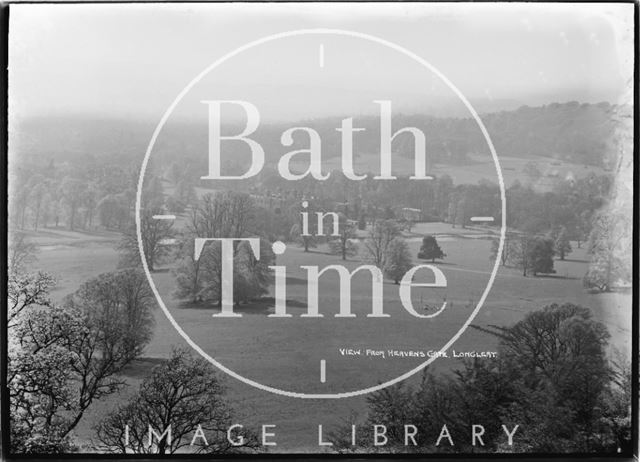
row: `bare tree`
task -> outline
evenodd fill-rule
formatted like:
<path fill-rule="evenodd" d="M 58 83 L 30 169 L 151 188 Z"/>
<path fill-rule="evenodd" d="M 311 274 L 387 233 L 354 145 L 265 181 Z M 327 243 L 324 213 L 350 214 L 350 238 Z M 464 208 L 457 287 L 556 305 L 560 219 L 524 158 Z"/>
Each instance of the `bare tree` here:
<path fill-rule="evenodd" d="M 29 183 L 30 197 L 29 206 L 33 214 L 33 225 L 35 230 L 37 230 L 40 222 L 40 217 L 41 217 L 45 200 L 47 189 L 44 176 L 40 174 L 36 174 L 30 179 Z"/>
<path fill-rule="evenodd" d="M 236 446 L 232 445 L 227 436 L 227 430 L 233 423 L 233 412 L 224 398 L 225 389 L 212 366 L 202 359 L 194 359 L 185 351 L 175 350 L 169 360 L 153 369 L 151 376 L 144 380 L 138 391 L 128 402 L 107 416 L 96 428 L 98 437 L 105 450 L 116 453 L 157 454 L 173 454 L 187 449 L 201 453 L 223 453 L 236 452 L 256 445 L 256 438 L 243 430 L 242 441 L 239 435 L 235 435 Z M 161 437 L 150 437 L 150 429 Z M 128 444 L 124 437 L 128 431 Z"/>
<path fill-rule="evenodd" d="M 220 194 L 206 194 L 194 208 L 188 224 L 189 230 L 199 237 L 206 238 L 220 237 L 231 238 L 239 238 L 245 236 L 251 226 L 254 213 L 253 199 L 247 194 L 228 191 Z"/>
<path fill-rule="evenodd" d="M 591 258 L 588 271 L 584 278 L 584 286 L 603 292 L 609 291 L 618 282 L 629 281 L 631 276 L 631 259 L 628 254 L 631 241 L 630 220 L 625 214 L 615 211 L 603 211 L 594 217 L 592 230 L 589 242 L 589 251 Z"/>
<path fill-rule="evenodd" d="M 13 224 L 21 229 L 25 228 L 26 213 L 29 206 L 30 193 L 31 191 L 29 187 L 29 172 L 22 169 L 18 169 L 15 181 L 10 181 L 9 185 L 10 189 L 9 200 L 9 208 L 12 218 Z"/>
<path fill-rule="evenodd" d="M 23 272 L 29 264 L 33 262 L 35 258 L 36 246 L 27 239 L 26 235 L 22 232 L 10 232 L 8 238 L 8 253 L 7 258 L 8 272 L 11 273 Z"/>
<path fill-rule="evenodd" d="M 194 236 L 187 232 L 180 236 L 177 250 L 178 258 L 178 265 L 172 272 L 176 280 L 177 287 L 173 294 L 180 299 L 188 299 L 193 303 L 201 302 L 204 298 L 205 280 L 206 273 L 203 269 L 203 262 L 209 260 L 210 246 L 205 247 L 199 259 L 195 259 Z"/>
<path fill-rule="evenodd" d="M 219 290 L 222 284 L 222 277 L 219 245 L 210 242 L 204 249 L 199 259 L 195 260 L 193 253 L 193 238 L 240 238 L 246 236 L 253 225 L 254 207 L 253 201 L 248 194 L 233 192 L 226 192 L 218 194 L 206 194 L 191 210 L 187 219 L 187 229 L 185 233 L 184 244 L 180 248 L 179 253 L 181 260 L 180 266 L 174 271 L 178 284 L 177 295 L 188 296 L 195 302 L 204 299 L 217 299 L 220 305 Z M 234 244 L 234 260 L 238 257 L 240 246 Z M 256 268 L 262 268 L 259 264 Z"/>
<path fill-rule="evenodd" d="M 374 222 L 364 243 L 365 252 L 374 265 L 382 269 L 385 265 L 389 247 L 394 239 L 400 235 L 400 228 L 395 220 L 382 220 Z"/>
<path fill-rule="evenodd" d="M 156 265 L 163 256 L 169 254 L 170 250 L 165 241 L 174 237 L 173 222 L 171 221 L 155 219 L 153 215 L 158 215 L 163 213 L 162 208 L 154 208 L 152 209 L 145 209 L 140 216 L 142 244 L 144 251 L 146 263 L 150 271 L 154 271 Z M 139 251 L 137 229 L 133 224 L 124 235 L 118 247 L 122 254 L 121 266 L 126 267 L 135 267 L 139 261 Z"/>
<path fill-rule="evenodd" d="M 356 236 L 356 224 L 348 219 L 343 213 L 340 212 L 338 222 L 338 236 L 334 237 L 334 239 L 329 242 L 329 246 L 331 253 L 340 255 L 342 259 L 346 261 L 347 257 L 356 255 L 358 250 L 358 246 L 353 240 Z"/>
<path fill-rule="evenodd" d="M 60 188 L 62 198 L 68 209 L 68 225 L 69 229 L 73 230 L 76 223 L 77 212 L 82 203 L 86 186 L 81 180 L 69 177 L 65 177 L 62 181 Z"/>

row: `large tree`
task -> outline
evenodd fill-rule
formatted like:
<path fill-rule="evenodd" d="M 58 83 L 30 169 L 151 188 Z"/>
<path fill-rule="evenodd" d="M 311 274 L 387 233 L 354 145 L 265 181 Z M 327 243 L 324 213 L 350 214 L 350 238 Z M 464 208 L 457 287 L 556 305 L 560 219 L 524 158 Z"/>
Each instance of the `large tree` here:
<path fill-rule="evenodd" d="M 194 234 L 202 238 L 212 238 L 216 237 L 237 238 L 244 237 L 256 225 L 253 221 L 255 204 L 248 194 L 229 191 L 225 191 L 214 194 L 210 193 L 206 194 L 194 205 L 191 213 L 188 218 L 187 228 Z"/>
<path fill-rule="evenodd" d="M 631 259 L 628 252 L 631 237 L 628 217 L 622 214 L 604 211 L 595 216 L 589 242 L 589 252 L 591 259 L 588 270 L 584 278 L 584 283 L 586 287 L 603 292 L 609 291 L 616 283 L 630 281 L 631 275 Z"/>
<path fill-rule="evenodd" d="M 214 301 L 221 305 L 222 266 L 220 242 L 207 242 L 197 260 L 194 254 L 194 241 L 195 237 L 206 238 L 240 238 L 262 234 L 255 229 L 258 223 L 254 223 L 255 207 L 250 196 L 242 193 L 226 192 L 217 194 L 207 194 L 192 208 L 187 219 L 187 228 L 184 232 L 178 249 L 179 265 L 174 271 L 178 287 L 175 293 L 180 298 L 188 298 L 191 302 Z M 235 242 L 234 247 L 234 298 L 236 302 L 246 302 L 264 294 L 269 284 L 269 266 L 274 258 L 270 243 L 262 238 L 260 246 L 260 259 L 256 258 L 247 243 Z"/>
<path fill-rule="evenodd" d="M 597 424 L 602 415 L 602 399 L 611 377 L 606 355 L 606 348 L 609 336 L 606 327 L 593 319 L 590 310 L 576 305 L 566 303 L 561 305 L 553 304 L 530 314 L 510 328 L 502 331 L 501 354 L 508 368 L 512 369 L 523 381 L 524 386 L 532 391 L 543 393 L 550 405 L 564 409 L 570 420 L 576 439 L 572 444 L 587 445 L 595 443 L 588 440 L 596 437 Z M 544 429 L 530 426 L 532 436 Z"/>
<path fill-rule="evenodd" d="M 237 303 L 245 302 L 253 300 L 267 293 L 269 285 L 271 281 L 271 271 L 268 266 L 275 264 L 275 255 L 272 250 L 270 243 L 265 240 L 260 240 L 260 253 L 258 257 L 255 256 L 251 247 L 248 242 L 243 242 L 239 244 L 237 253 L 234 258 L 234 301 Z"/>
<path fill-rule="evenodd" d="M 525 277 L 529 274 L 535 276 L 539 273 L 554 273 L 554 264 L 553 260 L 554 252 L 554 244 L 552 239 L 529 234 L 521 233 L 515 238 L 513 247 L 510 251 L 513 258 L 514 265 L 522 270 Z"/>
<path fill-rule="evenodd" d="M 517 234 L 512 232 L 506 232 L 500 261 L 502 266 L 507 266 L 513 263 L 517 256 L 519 243 Z M 492 241 L 490 260 L 495 261 L 498 252 L 499 244 L 499 238 L 494 238 Z"/>
<path fill-rule="evenodd" d="M 412 265 L 412 261 L 408 246 L 406 242 L 402 238 L 396 237 L 390 244 L 387 250 L 385 258 L 385 265 L 384 270 L 387 277 L 393 280 L 395 284 L 398 284 L 407 271 L 411 269 Z"/>
<path fill-rule="evenodd" d="M 437 259 L 443 259 L 446 255 L 442 250 L 439 245 L 435 236 L 427 235 L 423 237 L 422 244 L 418 254 L 419 259 L 431 260 L 433 262 Z"/>
<path fill-rule="evenodd" d="M 332 254 L 340 255 L 343 261 L 344 260 L 357 254 L 358 250 L 358 245 L 354 240 L 356 237 L 356 225 L 353 221 L 349 220 L 345 214 L 339 213 L 338 215 L 339 219 L 338 236 L 331 236 L 329 243 L 329 249 Z"/>
<path fill-rule="evenodd" d="M 77 221 L 78 210 L 82 204 L 84 198 L 84 194 L 86 190 L 86 184 L 80 179 L 69 177 L 65 177 L 60 184 L 60 190 L 62 201 L 67 207 L 67 224 L 69 229 L 73 230 Z"/>
<path fill-rule="evenodd" d="M 568 234 L 566 227 L 562 226 L 554 232 L 552 236 L 554 240 L 554 247 L 555 253 L 559 256 L 560 260 L 564 260 L 566 255 L 572 251 L 572 249 Z"/>
<path fill-rule="evenodd" d="M 140 233 L 146 261 L 148 267 L 150 271 L 154 271 L 156 265 L 162 257 L 170 254 L 170 248 L 167 244 L 167 240 L 174 238 L 173 220 L 156 219 L 153 215 L 162 215 L 164 211 L 160 208 L 142 210 L 140 218 Z M 139 266 L 140 256 L 138 241 L 137 229 L 134 223 L 124 235 L 118 247 L 122 255 L 121 262 L 121 266 L 126 267 Z"/>
<path fill-rule="evenodd" d="M 130 208 L 124 193 L 120 193 L 116 194 L 108 194 L 101 199 L 97 204 L 97 210 L 101 225 L 108 229 L 122 230 L 128 225 L 130 225 L 131 218 L 130 213 Z"/>
<path fill-rule="evenodd" d="M 227 439 L 227 429 L 234 423 L 233 412 L 224 397 L 225 389 L 215 370 L 205 360 L 192 358 L 185 350 L 174 350 L 171 357 L 164 363 L 155 367 L 148 378 L 143 381 L 138 391 L 126 403 L 110 413 L 97 427 L 97 435 L 105 450 L 116 453 L 155 454 L 174 454 L 180 452 L 217 454 L 221 453 L 238 452 L 256 445 L 255 437 L 244 429 L 241 442 L 238 435 L 234 435 L 234 441 L 239 443 L 236 447 Z M 150 429 L 162 438 L 149 438 Z"/>
<path fill-rule="evenodd" d="M 44 176 L 40 174 L 36 174 L 30 178 L 28 188 L 30 189 L 29 206 L 31 209 L 33 217 L 33 225 L 35 230 L 37 230 L 39 226 L 46 199 L 47 189 L 46 180 Z"/>
<path fill-rule="evenodd" d="M 154 320 L 153 311 L 156 306 L 156 301 L 145 275 L 141 270 L 129 268 L 102 274 L 89 280 L 81 285 L 78 290 L 65 299 L 66 306 L 77 310 L 85 315 L 87 322 L 100 328 L 108 328 L 98 347 L 110 352 L 107 358 L 117 366 L 133 359 L 140 354 L 151 339 L 153 332 Z"/>
<path fill-rule="evenodd" d="M 539 273 L 555 273 L 553 260 L 554 250 L 554 244 L 553 240 L 546 238 L 536 237 L 527 248 L 529 253 L 527 261 L 530 263 L 529 269 L 535 277 Z"/>
<path fill-rule="evenodd" d="M 210 254 L 214 251 L 212 244 L 205 246 L 202 253 L 198 259 L 195 258 L 195 249 L 194 242 L 195 236 L 187 232 L 181 235 L 178 241 L 178 246 L 177 250 L 178 258 L 177 266 L 172 271 L 176 281 L 176 288 L 173 294 L 180 299 L 187 299 L 192 303 L 197 303 L 202 301 L 207 298 L 205 290 L 210 282 L 205 280 L 207 276 L 203 263 L 216 257 Z"/>
<path fill-rule="evenodd" d="M 306 235 L 302 235 L 302 228 L 300 223 L 293 224 L 289 233 L 289 236 L 291 240 L 300 244 L 303 248 L 305 252 L 309 252 L 309 249 L 317 247 L 318 243 L 318 238 L 314 231 L 310 230 L 310 232 Z"/>
<path fill-rule="evenodd" d="M 394 220 L 381 220 L 374 222 L 369 231 L 367 238 L 364 242 L 364 247 L 367 258 L 376 266 L 382 269 L 386 264 L 386 258 L 388 254 L 389 247 L 394 239 L 400 235 L 401 231 L 399 224 Z"/>

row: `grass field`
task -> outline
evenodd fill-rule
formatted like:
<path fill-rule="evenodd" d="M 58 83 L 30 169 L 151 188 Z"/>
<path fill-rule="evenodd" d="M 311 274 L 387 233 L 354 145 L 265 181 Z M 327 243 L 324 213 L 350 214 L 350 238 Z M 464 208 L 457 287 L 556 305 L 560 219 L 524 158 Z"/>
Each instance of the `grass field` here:
<path fill-rule="evenodd" d="M 492 265 L 487 230 L 479 228 L 461 230 L 446 224 L 417 224 L 413 230 L 415 236 L 408 239 L 412 255 L 416 256 L 422 234 L 435 234 L 447 257 L 436 265 L 446 274 L 448 289 L 416 289 L 412 297 L 417 306 L 422 301 L 440 305 L 445 295 L 449 307 L 434 319 L 418 319 L 409 315 L 400 304 L 396 285 L 386 281 L 384 285 L 384 310 L 392 316 L 384 319 L 366 318 L 371 309 L 370 280 L 364 273 L 355 276 L 352 285 L 352 311 L 358 315 L 354 318 L 335 318 L 339 304 L 336 276 L 322 276 L 320 286 L 320 309 L 325 317 L 321 319 L 300 318 L 299 314 L 306 311 L 306 276 L 300 265 L 342 264 L 341 260 L 319 248 L 309 255 L 294 245 L 278 258 L 277 265 L 286 265 L 288 273 L 287 296 L 292 319 L 267 318 L 273 304 L 267 301 L 239 307 L 242 318 L 227 319 L 211 318 L 215 308 L 184 305 L 171 297 L 175 283 L 167 267 L 153 274 L 155 283 L 172 314 L 186 332 L 208 353 L 236 372 L 267 385 L 305 393 L 336 393 L 372 386 L 400 375 L 425 361 L 420 358 L 365 356 L 365 350 L 438 350 L 456 333 L 479 299 L 488 281 Z M 556 261 L 557 274 L 552 277 L 522 277 L 517 269 L 500 268 L 493 287 L 473 325 L 481 328 L 491 325 L 510 325 L 531 311 L 553 302 L 572 302 L 591 308 L 595 317 L 606 324 L 612 336 L 610 348 L 628 353 L 630 349 L 631 304 L 629 294 L 617 293 L 593 295 L 583 290 L 581 280 L 587 265 L 584 249 L 577 249 L 574 242 L 574 250 L 564 262 Z M 335 400 L 303 400 L 277 396 L 254 388 L 230 377 L 226 379 L 230 398 L 238 411 L 238 421 L 246 425 L 277 424 L 278 451 L 312 451 L 317 443 L 317 424 L 324 424 L 328 430 L 354 413 L 362 415 L 366 410 L 365 396 Z M 113 247 L 118 235 L 109 233 L 82 234 L 56 230 L 48 230 L 30 236 L 39 246 L 37 267 L 57 275 L 59 284 L 52 296 L 58 300 L 78 287 L 82 281 L 116 267 L 118 257 Z M 129 367 L 126 373 L 130 385 L 118 396 L 113 396 L 92 405 L 76 433 L 80 440 L 87 441 L 93 434 L 91 427 L 107 412 L 135 391 L 138 384 L 158 361 L 168 356 L 173 346 L 186 346 L 184 341 L 158 309 L 155 335 L 144 356 Z M 469 328 L 452 347 L 458 351 L 492 351 L 495 347 L 496 339 L 476 328 Z M 458 366 L 460 359 L 438 358 L 432 366 L 438 372 Z M 339 348 L 362 349 L 362 356 L 343 356 Z M 320 383 L 320 362 L 326 360 L 326 383 Z M 344 264 L 352 269 L 363 263 L 355 259 Z"/>

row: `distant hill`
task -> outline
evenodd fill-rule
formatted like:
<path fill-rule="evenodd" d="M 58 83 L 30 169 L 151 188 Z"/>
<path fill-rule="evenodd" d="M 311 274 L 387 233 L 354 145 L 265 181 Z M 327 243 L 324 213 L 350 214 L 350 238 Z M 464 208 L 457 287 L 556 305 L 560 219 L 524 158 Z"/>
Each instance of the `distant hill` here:
<path fill-rule="evenodd" d="M 563 104 L 555 103 L 540 107 L 530 107 L 524 106 L 515 111 L 493 113 L 482 117 L 496 148 L 499 153 L 516 157 L 543 156 L 587 165 L 604 166 L 613 158 L 610 143 L 615 128 L 619 121 L 620 108 L 629 112 L 629 108 L 621 108 L 605 102 L 596 104 L 580 104 L 575 101 Z"/>
<path fill-rule="evenodd" d="M 585 165 L 606 166 L 611 157 L 609 141 L 613 133 L 620 107 L 608 103 L 588 104 L 570 102 L 551 104 L 539 107 L 523 106 L 516 110 L 482 114 L 481 116 L 499 155 L 522 158 L 547 157 Z M 142 157 L 155 127 L 156 121 L 138 121 L 77 117 L 38 118 L 29 119 L 11 127 L 10 148 L 12 153 L 41 162 L 46 159 L 73 160 L 88 155 L 98 156 L 107 155 Z M 424 131 L 427 139 L 427 148 L 439 163 L 463 163 L 469 155 L 486 154 L 488 149 L 475 122 L 470 118 L 436 117 L 417 114 L 412 115 L 396 114 L 393 120 L 394 130 L 407 126 L 415 126 Z M 340 133 L 335 130 L 340 124 L 340 117 L 333 117 L 281 124 L 262 125 L 254 136 L 264 147 L 269 161 L 273 162 L 284 153 L 308 145 L 307 135 L 296 136 L 293 148 L 280 145 L 280 134 L 287 128 L 304 125 L 315 129 L 321 134 L 323 154 L 327 158 L 341 155 Z M 206 163 L 207 141 L 207 127 L 204 119 L 200 125 L 174 121 L 167 124 L 157 142 L 157 156 L 175 159 L 177 155 Z M 379 122 L 376 116 L 354 118 L 354 126 L 368 130 L 354 135 L 354 150 L 356 154 L 379 153 Z M 394 144 L 394 152 L 404 156 L 413 156 L 413 139 L 403 134 Z M 230 156 L 241 162 L 246 147 L 239 142 L 228 145 L 233 151 Z"/>

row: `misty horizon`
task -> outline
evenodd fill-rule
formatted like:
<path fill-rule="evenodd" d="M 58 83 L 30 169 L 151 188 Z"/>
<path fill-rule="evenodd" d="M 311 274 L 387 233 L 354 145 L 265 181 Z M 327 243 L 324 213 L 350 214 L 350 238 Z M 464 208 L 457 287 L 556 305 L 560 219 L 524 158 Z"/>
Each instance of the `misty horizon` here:
<path fill-rule="evenodd" d="M 377 4 L 373 6 L 346 3 L 334 6 L 320 3 L 301 6 L 290 4 L 259 4 L 246 11 L 234 4 L 188 5 L 104 5 L 81 7 L 16 5 L 12 11 L 9 44 L 9 97 L 13 120 L 74 114 L 144 120 L 159 119 L 182 89 L 211 63 L 243 45 L 274 33 L 299 29 L 333 28 L 375 36 L 404 48 L 430 63 L 455 85 L 480 114 L 567 101 L 629 103 L 633 64 L 627 58 L 625 38 L 634 26 L 624 22 L 625 5 L 589 4 L 576 16 L 577 11 L 554 4 L 554 23 L 547 22 L 548 5 L 512 4 L 498 10 L 491 6 L 480 13 L 466 5 Z M 469 113 L 437 76 L 396 52 L 357 38 L 312 34 L 268 42 L 242 52 L 205 76 L 185 97 L 171 118 L 181 119 L 200 118 L 198 99 L 242 99 L 264 107 L 263 121 L 297 120 L 348 115 L 376 114 L 372 99 L 388 99 L 394 101 L 394 113 L 463 117 Z M 318 46 L 323 48 L 323 66 L 318 66 Z M 392 18 L 395 26 L 380 26 Z"/>

